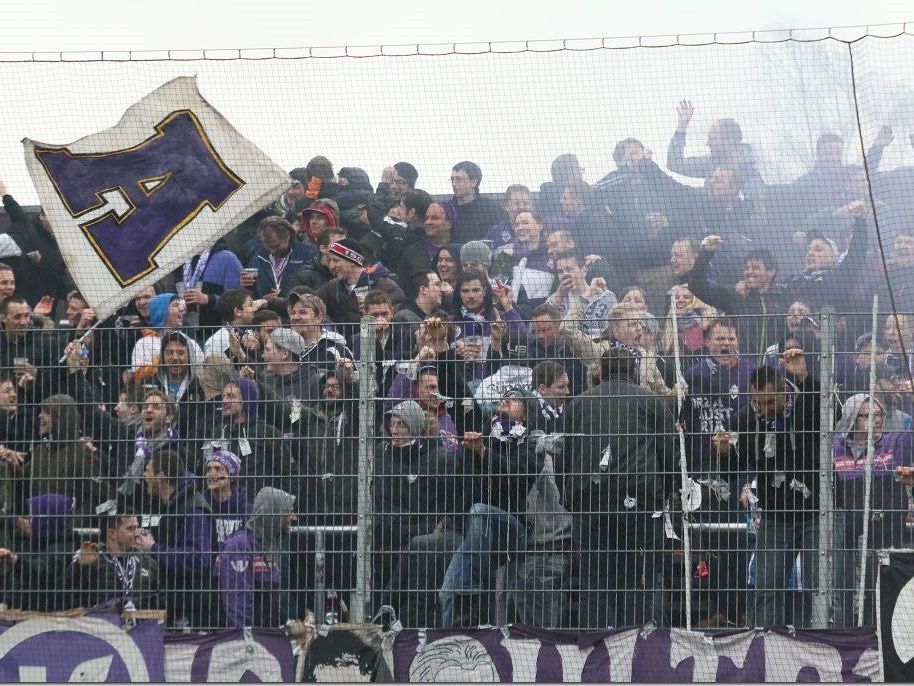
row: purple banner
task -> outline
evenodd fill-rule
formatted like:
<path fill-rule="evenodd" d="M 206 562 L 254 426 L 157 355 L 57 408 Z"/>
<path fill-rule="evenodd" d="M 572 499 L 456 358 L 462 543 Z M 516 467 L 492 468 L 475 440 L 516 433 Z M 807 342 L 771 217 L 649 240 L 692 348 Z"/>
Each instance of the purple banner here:
<path fill-rule="evenodd" d="M 122 630 L 119 616 L 86 617 L 71 619 L 45 617 L 12 623 L 0 623 L 0 682 L 163 682 L 165 677 L 164 662 L 164 625 L 157 621 L 141 621 L 129 631 Z"/>
<path fill-rule="evenodd" d="M 687 683 L 692 682 L 855 682 L 880 681 L 882 672 L 875 628 L 826 631 L 737 631 L 712 635 L 675 629 L 642 630 L 637 628 L 587 633 L 543 631 L 527 627 L 465 631 L 417 630 L 400 631 L 393 644 L 394 682 L 586 682 L 590 683 L 625 682 Z"/>
<path fill-rule="evenodd" d="M 170 682 L 215 683 L 257 683 L 294 681 L 295 665 L 290 641 L 278 631 L 256 630 L 229 630 L 206 635 L 169 635 L 165 637 L 166 680 Z"/>

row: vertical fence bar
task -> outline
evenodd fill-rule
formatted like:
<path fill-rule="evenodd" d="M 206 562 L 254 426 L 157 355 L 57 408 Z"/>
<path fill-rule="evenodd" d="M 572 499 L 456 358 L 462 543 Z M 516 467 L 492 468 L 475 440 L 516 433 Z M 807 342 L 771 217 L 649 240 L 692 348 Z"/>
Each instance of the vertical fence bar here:
<path fill-rule="evenodd" d="M 869 520 L 871 511 L 872 469 L 875 448 L 874 443 L 875 382 L 876 378 L 876 352 L 877 346 L 876 333 L 878 329 L 878 307 L 879 301 L 878 294 L 874 294 L 873 299 L 870 350 L 869 407 L 867 422 L 867 451 L 865 460 L 863 525 L 862 538 L 860 546 L 859 575 L 856 604 L 857 612 L 857 625 L 862 627 L 864 619 L 864 599 L 866 579 L 866 570 L 867 550 L 869 539 Z"/>
<path fill-rule="evenodd" d="M 374 398 L 375 392 L 376 331 L 375 320 L 371 317 L 363 317 L 360 324 L 359 387 L 359 437 L 358 462 L 357 519 L 356 562 L 356 579 L 355 600 L 352 610 L 352 619 L 355 623 L 368 621 L 370 617 L 372 566 L 371 554 L 373 527 L 373 516 L 372 481 L 374 460 L 375 424 Z"/>
<path fill-rule="evenodd" d="M 684 599 L 684 606 L 686 630 L 691 631 L 692 591 L 691 537 L 689 516 L 685 505 L 687 493 L 687 489 L 691 489 L 691 480 L 688 474 L 687 458 L 684 432 L 681 421 L 677 421 L 679 444 L 679 453 L 682 491 L 680 501 L 682 505 L 683 525 L 682 539 L 683 543 Z M 678 325 L 676 314 L 675 293 L 675 288 L 670 297 L 672 320 L 677 399 L 677 416 L 681 417 L 683 405 L 685 398 L 685 381 L 682 373 Z"/>
<path fill-rule="evenodd" d="M 820 518 L 818 542 L 818 569 L 817 590 L 812 599 L 812 613 L 813 627 L 821 629 L 829 628 L 834 591 L 832 583 L 834 562 L 833 549 L 834 516 L 832 439 L 832 429 L 834 421 L 834 406 L 832 400 L 834 381 L 835 328 L 834 323 L 835 312 L 833 307 L 827 306 L 821 309 L 821 350 L 819 376 L 820 386 L 820 465 L 819 500 Z"/>

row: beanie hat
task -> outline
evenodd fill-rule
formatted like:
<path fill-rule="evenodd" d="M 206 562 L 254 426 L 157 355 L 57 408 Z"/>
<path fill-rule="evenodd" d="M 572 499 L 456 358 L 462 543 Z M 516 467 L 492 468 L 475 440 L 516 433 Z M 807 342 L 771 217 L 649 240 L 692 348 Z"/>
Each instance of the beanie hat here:
<path fill-rule="evenodd" d="M 413 438 L 418 438 L 426 433 L 426 416 L 420 405 L 415 400 L 407 400 L 398 404 L 387 413 L 390 416 L 396 416 L 407 426 Z"/>
<path fill-rule="evenodd" d="M 464 244 L 460 250 L 460 259 L 462 263 L 471 262 L 478 262 L 487 267 L 491 267 L 492 257 L 492 251 L 486 243 L 478 241 L 470 241 Z"/>
<path fill-rule="evenodd" d="M 373 190 L 367 173 L 364 169 L 357 167 L 342 167 L 338 173 L 338 177 L 346 179 L 349 183 L 348 185 L 354 190 L 364 190 L 369 192 Z"/>
<path fill-rule="evenodd" d="M 211 454 L 206 460 L 207 464 L 211 462 L 215 462 L 220 464 L 224 467 L 231 478 L 237 477 L 240 471 L 240 459 L 233 453 L 222 448 L 214 448 Z"/>
<path fill-rule="evenodd" d="M 163 330 L 168 314 L 168 309 L 172 300 L 176 297 L 176 293 L 165 293 L 157 295 L 150 299 L 148 304 L 149 310 L 149 321 L 152 328 L 159 330 Z"/>
<path fill-rule="evenodd" d="M 357 241 L 347 238 L 330 245 L 329 252 L 360 267 L 364 267 L 365 263 L 364 253 L 364 249 Z"/>
<path fill-rule="evenodd" d="M 33 538 L 37 540 L 52 540 L 64 533 L 71 527 L 75 503 L 73 497 L 57 493 L 50 493 L 28 498 L 26 502 L 31 520 Z"/>

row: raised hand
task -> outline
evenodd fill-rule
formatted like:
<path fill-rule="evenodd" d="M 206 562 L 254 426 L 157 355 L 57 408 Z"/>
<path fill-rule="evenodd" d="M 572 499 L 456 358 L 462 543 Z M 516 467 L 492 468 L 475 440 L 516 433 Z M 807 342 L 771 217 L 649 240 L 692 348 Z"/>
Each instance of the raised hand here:
<path fill-rule="evenodd" d="M 701 249 L 711 252 L 715 252 L 723 246 L 724 242 L 723 238 L 718 235 L 707 235 L 701 242 Z"/>
<path fill-rule="evenodd" d="M 694 108 L 691 102 L 687 100 L 681 100 L 677 109 L 678 120 L 677 131 L 684 133 L 687 129 L 694 112 Z"/>

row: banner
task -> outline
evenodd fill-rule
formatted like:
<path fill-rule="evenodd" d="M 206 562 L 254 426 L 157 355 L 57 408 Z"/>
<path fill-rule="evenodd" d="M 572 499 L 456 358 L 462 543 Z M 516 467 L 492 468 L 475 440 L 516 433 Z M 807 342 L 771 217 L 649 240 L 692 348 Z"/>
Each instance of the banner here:
<path fill-rule="evenodd" d="M 0 682 L 161 682 L 165 679 L 164 660 L 164 625 L 156 620 L 141 621 L 128 631 L 122 630 L 119 617 L 87 617 L 65 618 L 44 617 L 12 623 L 0 622 Z"/>
<path fill-rule="evenodd" d="M 878 623 L 880 630 L 880 644 L 882 649 L 885 680 L 889 682 L 914 682 L 914 552 L 880 552 L 879 578 L 878 588 L 879 596 L 877 605 L 879 609 Z"/>
<path fill-rule="evenodd" d="M 380 627 L 376 625 L 338 626 L 330 626 L 328 631 L 316 635 L 308 645 L 304 665 L 303 681 L 323 683 L 354 683 L 387 682 L 393 681 L 383 656 L 384 638 Z"/>
<path fill-rule="evenodd" d="M 226 119 L 201 96 L 193 77 L 179 77 L 162 85 L 129 108 L 116 126 L 64 146 L 52 146 L 24 138 L 26 164 L 69 270 L 82 294 L 103 320 L 145 287 L 155 282 L 275 199 L 290 182 L 288 175 L 252 143 L 235 130 Z"/>
<path fill-rule="evenodd" d="M 394 682 L 641 682 L 666 683 L 713 682 L 852 682 L 881 680 L 881 666 L 875 629 L 871 628 L 817 632 L 774 629 L 766 632 L 737 631 L 715 635 L 672 629 L 628 629 L 584 633 L 545 631 L 524 627 L 467 631 L 417 630 L 400 631 L 393 644 Z"/>
<path fill-rule="evenodd" d="M 224 631 L 206 635 L 168 635 L 165 639 L 165 680 L 169 682 L 216 683 L 247 683 L 292 682 L 295 677 L 295 664 L 290 641 L 279 631 L 254 629 Z"/>

